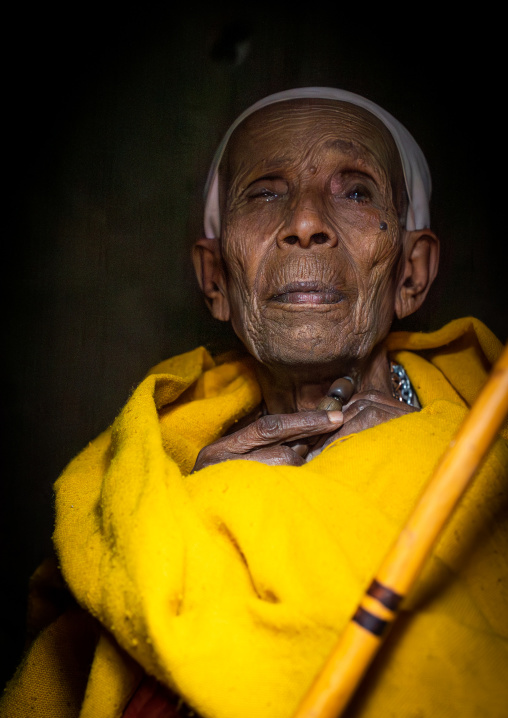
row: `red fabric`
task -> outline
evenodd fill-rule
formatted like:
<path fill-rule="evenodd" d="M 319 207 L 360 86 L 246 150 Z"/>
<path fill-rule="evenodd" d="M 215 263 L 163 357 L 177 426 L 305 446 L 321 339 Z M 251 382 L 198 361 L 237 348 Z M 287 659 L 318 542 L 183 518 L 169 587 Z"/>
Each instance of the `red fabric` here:
<path fill-rule="evenodd" d="M 139 685 L 127 706 L 123 714 L 123 718 L 183 718 L 192 716 L 199 718 L 195 712 L 190 709 L 178 696 L 151 677 L 145 676 Z"/>

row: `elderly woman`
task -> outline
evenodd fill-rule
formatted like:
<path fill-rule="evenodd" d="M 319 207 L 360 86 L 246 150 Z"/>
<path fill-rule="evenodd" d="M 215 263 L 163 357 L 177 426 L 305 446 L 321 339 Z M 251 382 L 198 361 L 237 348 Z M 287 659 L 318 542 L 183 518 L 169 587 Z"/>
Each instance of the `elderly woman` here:
<path fill-rule="evenodd" d="M 59 596 L 71 596 L 78 604 L 39 622 L 39 633 L 3 700 L 6 715 L 150 718 L 198 713 L 205 718 L 289 718 L 326 658 L 476 395 L 502 346 L 487 328 L 474 319 L 458 320 L 431 334 L 389 332 L 394 316 L 401 318 L 419 309 L 438 270 L 438 240 L 429 227 L 430 180 L 424 157 L 411 136 L 391 115 L 362 97 L 327 88 L 307 88 L 269 96 L 245 112 L 227 133 L 209 174 L 204 233 L 193 253 L 198 279 L 214 318 L 231 323 L 246 353 L 212 358 L 203 347 L 157 365 L 135 391 L 116 422 L 72 462 L 56 484 L 56 546 L 63 582 L 46 563 L 33 580 L 40 616 L 42 587 L 60 579 Z M 402 615 L 348 711 L 348 716 L 501 716 L 506 704 L 507 568 L 505 495 L 508 448 L 501 438 L 438 544 L 417 586 L 404 601 Z"/>
<path fill-rule="evenodd" d="M 219 202 L 223 217 L 220 230 L 214 225 L 215 191 L 210 195 L 205 222 L 213 236 L 198 242 L 194 251 L 197 274 L 214 317 L 231 322 L 234 330 L 254 359 L 263 399 L 258 413 L 276 417 L 255 423 L 201 453 L 196 467 L 239 456 L 265 462 L 299 465 L 304 461 L 286 442 L 330 432 L 328 442 L 415 409 L 394 398 L 393 374 L 384 344 L 395 314 L 400 318 L 412 313 L 422 304 L 438 269 L 438 240 L 428 226 L 427 198 L 422 188 L 430 185 L 424 160 L 413 140 L 398 132 L 409 171 L 416 175 L 413 186 L 405 187 L 403 164 L 393 137 L 378 116 L 352 102 L 348 93 L 308 93 L 308 97 L 287 100 L 288 93 L 269 98 L 235 129 L 221 158 Z M 355 392 L 342 417 L 301 413 L 316 409 L 335 379 L 348 375 Z M 415 221 L 412 195 L 423 207 Z M 419 160 L 420 166 L 412 167 L 405 149 Z"/>

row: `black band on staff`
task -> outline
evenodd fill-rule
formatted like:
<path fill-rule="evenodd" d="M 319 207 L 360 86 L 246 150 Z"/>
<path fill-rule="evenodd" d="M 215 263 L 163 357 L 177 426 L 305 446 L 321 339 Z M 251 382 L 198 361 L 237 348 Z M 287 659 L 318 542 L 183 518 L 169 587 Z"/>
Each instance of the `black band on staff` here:
<path fill-rule="evenodd" d="M 368 595 L 376 599 L 389 610 L 396 612 L 403 598 L 403 596 L 397 593 L 383 584 L 374 579 L 371 584 L 367 592 Z"/>
<path fill-rule="evenodd" d="M 381 637 L 388 626 L 389 622 L 381 619 L 363 608 L 359 606 L 353 618 L 356 623 L 376 636 Z"/>

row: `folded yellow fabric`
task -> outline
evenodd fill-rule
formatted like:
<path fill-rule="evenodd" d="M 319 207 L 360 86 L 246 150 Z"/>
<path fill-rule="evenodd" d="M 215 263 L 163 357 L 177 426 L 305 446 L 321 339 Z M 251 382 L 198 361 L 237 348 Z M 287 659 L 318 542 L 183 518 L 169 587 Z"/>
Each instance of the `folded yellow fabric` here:
<path fill-rule="evenodd" d="M 303 467 L 271 467 L 251 461 L 230 461 L 190 474 L 197 452 L 260 403 L 259 389 L 249 359 L 215 362 L 203 347 L 158 365 L 136 389 L 112 428 L 92 443 L 70 464 L 56 484 L 56 525 L 54 540 L 64 577 L 79 604 L 97 620 L 105 636 L 97 646 L 81 710 L 68 716 L 117 718 L 133 688 L 134 662 L 182 695 L 204 718 L 289 718 L 332 647 L 480 389 L 502 346 L 481 322 L 467 317 L 431 334 L 395 333 L 386 340 L 392 357 L 404 365 L 419 396 L 423 409 L 338 441 Z M 495 446 L 439 542 L 417 586 L 405 601 L 404 611 L 346 715 L 368 718 L 383 716 L 463 717 L 504 715 L 508 701 L 508 536 L 506 517 L 508 451 L 506 430 Z M 26 677 L 12 682 L 4 705 L 11 711 L 26 695 Z M 39 687 L 39 715 L 43 717 L 44 690 Z"/>

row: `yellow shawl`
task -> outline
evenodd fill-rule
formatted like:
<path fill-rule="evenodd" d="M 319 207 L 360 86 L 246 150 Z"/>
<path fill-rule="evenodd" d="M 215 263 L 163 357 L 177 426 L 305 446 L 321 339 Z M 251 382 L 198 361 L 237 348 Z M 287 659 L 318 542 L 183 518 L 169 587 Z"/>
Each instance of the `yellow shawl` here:
<path fill-rule="evenodd" d="M 479 320 L 460 319 L 431 334 L 394 332 L 386 340 L 391 356 L 406 368 L 423 409 L 338 441 L 303 467 L 271 467 L 252 461 L 233 460 L 190 474 L 197 453 L 260 402 L 259 388 L 247 359 L 216 363 L 203 347 L 159 364 L 140 384 L 113 425 L 73 460 L 56 483 L 56 525 L 54 540 L 63 576 L 80 606 L 42 632 L 8 688 L 3 707 L 7 716 L 58 716 L 89 718 L 119 718 L 142 669 L 177 691 L 205 718 L 289 718 L 333 645 L 481 387 L 502 346 Z M 404 610 L 346 715 L 365 718 L 394 717 L 502 716 L 508 704 L 508 555 L 506 520 L 508 447 L 500 438 L 439 542 L 417 586 L 404 603 Z M 71 683 L 64 676 L 85 639 L 91 668 Z"/>

